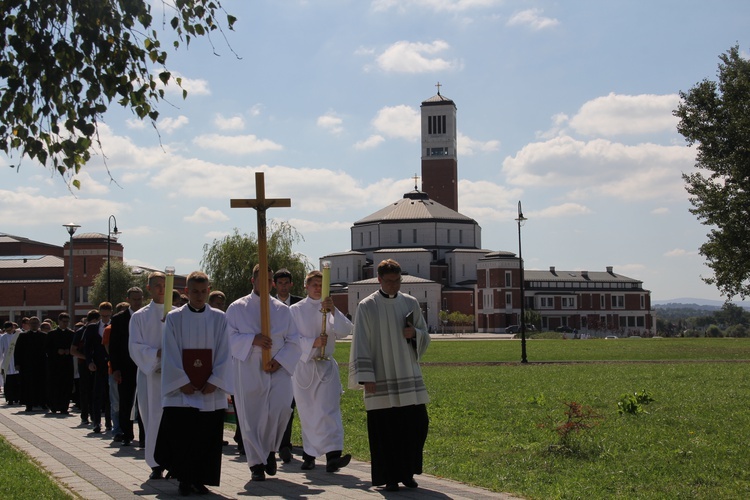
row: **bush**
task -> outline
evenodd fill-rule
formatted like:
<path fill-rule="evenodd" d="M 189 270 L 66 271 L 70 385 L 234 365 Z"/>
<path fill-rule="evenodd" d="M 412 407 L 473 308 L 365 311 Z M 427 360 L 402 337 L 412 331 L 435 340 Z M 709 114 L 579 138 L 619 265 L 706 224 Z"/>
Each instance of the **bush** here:
<path fill-rule="evenodd" d="M 725 334 L 728 337 L 742 338 L 750 336 L 750 333 L 745 325 L 740 324 L 736 324 L 731 326 L 726 329 Z"/>
<path fill-rule="evenodd" d="M 722 330 L 716 325 L 711 325 L 707 328 L 706 333 L 706 337 L 717 338 L 723 337 L 724 336 Z"/>

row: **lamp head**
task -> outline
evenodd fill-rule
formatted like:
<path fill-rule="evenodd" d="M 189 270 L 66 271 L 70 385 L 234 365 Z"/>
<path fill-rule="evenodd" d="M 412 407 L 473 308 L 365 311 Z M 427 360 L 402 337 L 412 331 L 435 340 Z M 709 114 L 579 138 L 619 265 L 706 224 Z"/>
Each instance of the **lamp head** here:
<path fill-rule="evenodd" d="M 63 227 L 65 227 L 71 237 L 73 236 L 73 235 L 80 226 L 80 225 L 73 223 L 67 223 L 69 224 L 64 224 Z"/>

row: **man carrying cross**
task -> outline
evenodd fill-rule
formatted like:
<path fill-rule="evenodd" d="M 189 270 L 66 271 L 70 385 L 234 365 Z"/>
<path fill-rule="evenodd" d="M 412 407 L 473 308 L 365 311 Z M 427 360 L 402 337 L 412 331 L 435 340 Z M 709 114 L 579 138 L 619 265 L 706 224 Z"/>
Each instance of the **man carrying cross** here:
<path fill-rule="evenodd" d="M 293 393 L 291 377 L 300 357 L 298 338 L 289 308 L 277 299 L 266 295 L 270 300 L 270 336 L 262 334 L 261 303 L 263 292 L 259 290 L 261 281 L 271 282 L 271 271 L 262 272 L 260 266 L 256 265 L 253 270 L 253 292 L 232 303 L 226 311 L 230 346 L 233 358 L 235 389 L 235 401 L 238 407 L 237 416 L 245 450 L 253 481 L 264 481 L 266 473 L 274 476 L 277 470 L 276 455 L 290 416 Z M 262 360 L 264 351 L 270 353 L 271 360 L 266 364 Z"/>
<path fill-rule="evenodd" d="M 232 208 L 253 208 L 257 211 L 258 233 L 258 251 L 259 263 L 253 269 L 253 293 L 237 300 L 228 307 L 226 315 L 235 376 L 235 401 L 237 405 L 237 418 L 241 431 L 248 464 L 254 481 L 264 481 L 266 473 L 276 475 L 277 466 L 275 454 L 279 447 L 292 410 L 291 403 L 293 396 L 291 376 L 300 357 L 298 338 L 291 315 L 287 306 L 269 295 L 272 278 L 272 273 L 267 262 L 266 214 L 268 207 L 290 207 L 292 202 L 288 199 L 266 199 L 263 173 L 255 173 L 257 199 L 253 200 L 234 199 L 229 202 Z"/>

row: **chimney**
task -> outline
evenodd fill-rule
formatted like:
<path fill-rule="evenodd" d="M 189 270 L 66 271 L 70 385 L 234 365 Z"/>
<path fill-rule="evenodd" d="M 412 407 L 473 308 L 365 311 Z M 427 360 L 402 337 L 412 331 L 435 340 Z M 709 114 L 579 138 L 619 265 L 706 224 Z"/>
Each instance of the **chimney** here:
<path fill-rule="evenodd" d="M 582 270 L 580 273 L 583 278 L 587 280 L 589 279 L 589 274 L 587 270 Z"/>
<path fill-rule="evenodd" d="M 549 270 L 551 271 L 549 272 L 556 276 L 555 266 L 550 266 Z"/>
<path fill-rule="evenodd" d="M 606 268 L 606 272 L 610 274 L 614 275 L 613 270 L 613 266 L 607 266 Z"/>

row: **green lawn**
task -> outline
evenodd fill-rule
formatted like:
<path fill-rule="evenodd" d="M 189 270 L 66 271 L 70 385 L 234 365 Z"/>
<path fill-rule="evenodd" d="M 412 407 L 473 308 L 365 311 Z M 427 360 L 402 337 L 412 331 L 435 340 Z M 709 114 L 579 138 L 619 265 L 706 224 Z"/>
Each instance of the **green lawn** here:
<path fill-rule="evenodd" d="M 746 444 L 750 427 L 750 363 L 730 361 L 750 360 L 750 339 L 621 339 L 617 340 L 530 341 L 527 346 L 530 364 L 460 365 L 472 361 L 511 361 L 520 359 L 519 341 L 475 341 L 433 342 L 424 361 L 424 375 L 430 395 L 430 431 L 425 451 L 425 472 L 492 489 L 531 498 L 627 497 L 632 498 L 750 498 L 750 450 Z M 369 458 L 361 393 L 346 390 L 342 402 L 347 450 L 363 461 Z M 579 434 L 567 450 L 555 446 L 560 441 L 553 427 L 564 420 L 564 403 L 574 401 L 591 407 L 601 415 L 600 424 Z M 617 407 L 621 394 L 647 390 L 655 400 L 640 415 L 618 414 Z M 534 363 L 532 361 L 637 360 L 632 363 Z M 337 344 L 336 358 L 346 361 L 348 344 Z M 448 360 L 459 364 L 444 365 Z"/>
<path fill-rule="evenodd" d="M 0 436 L 0 499 L 42 499 L 46 500 L 69 499 L 73 497 L 59 487 L 52 478 L 45 474 L 43 470 L 37 467 L 31 459 L 11 446 L 4 437 Z"/>

